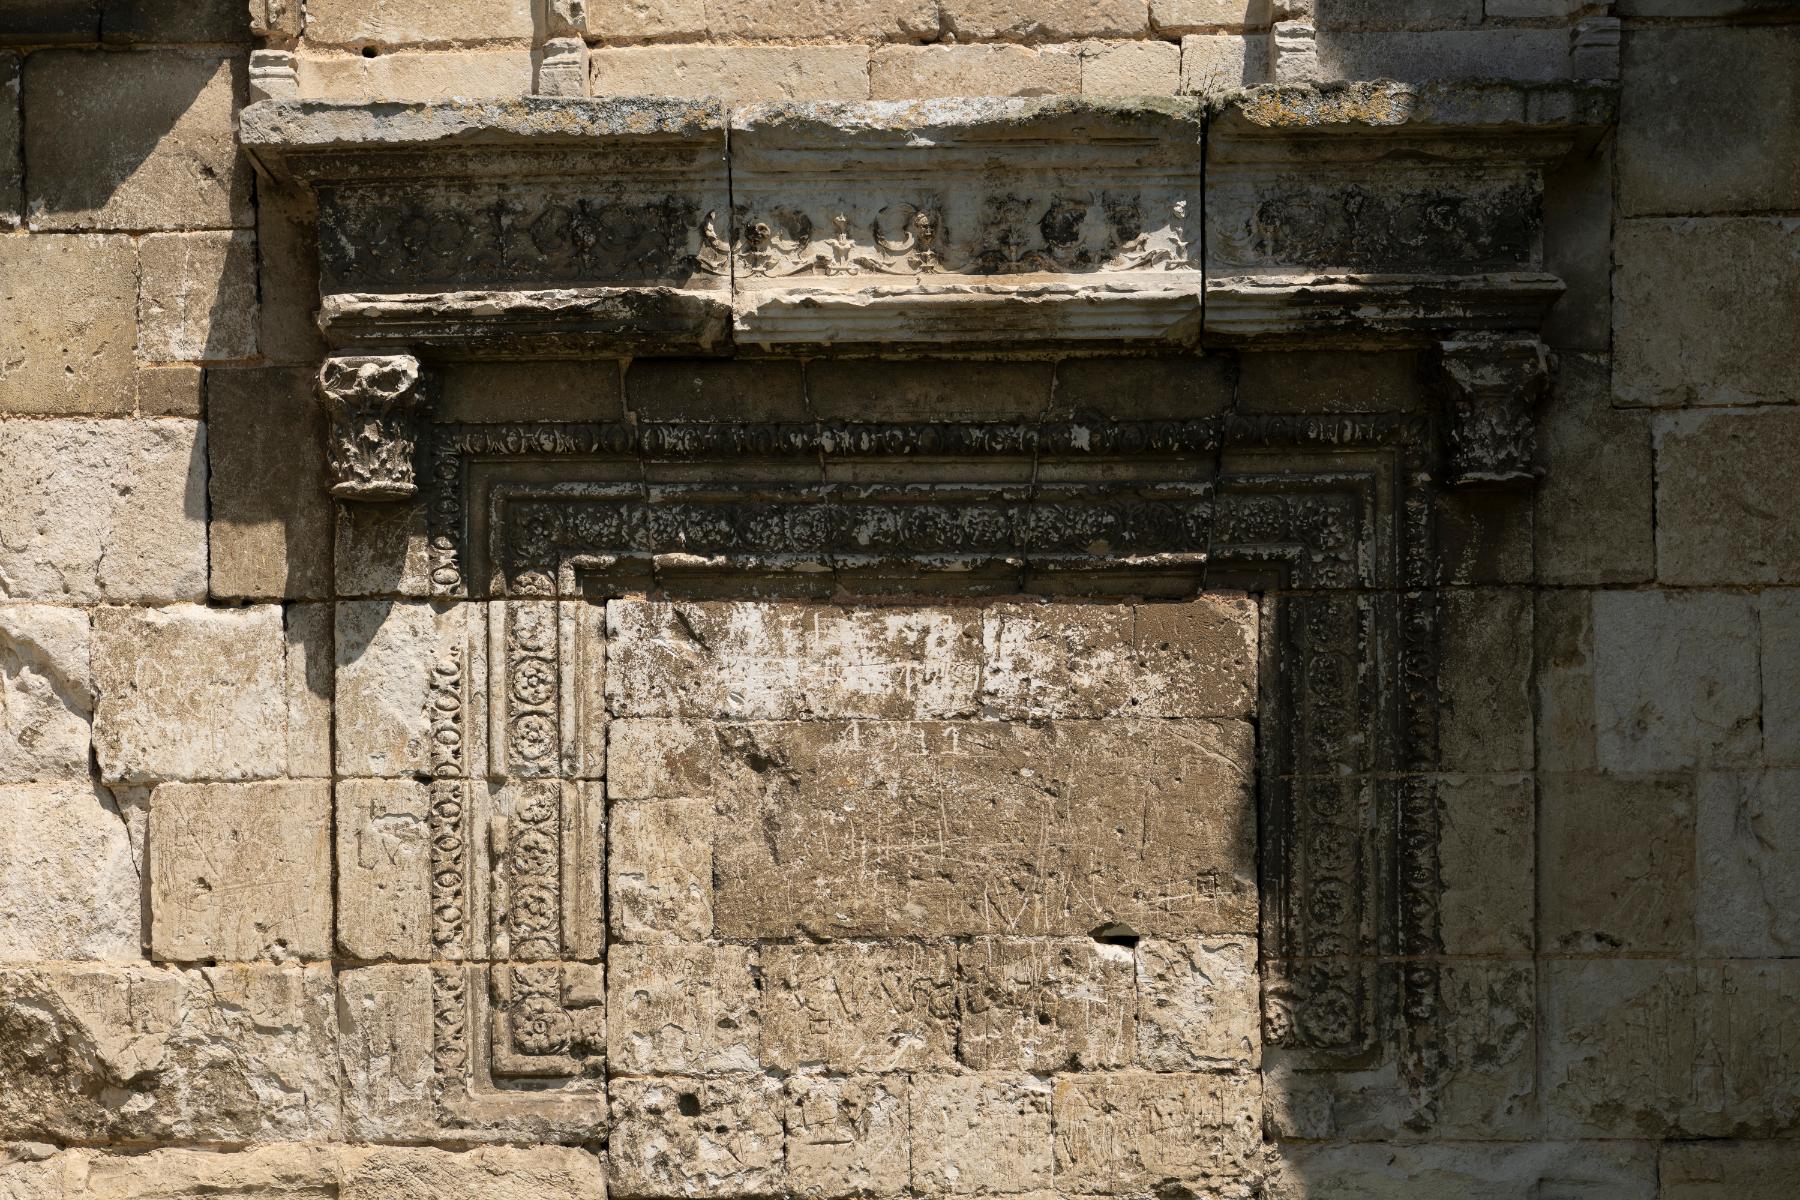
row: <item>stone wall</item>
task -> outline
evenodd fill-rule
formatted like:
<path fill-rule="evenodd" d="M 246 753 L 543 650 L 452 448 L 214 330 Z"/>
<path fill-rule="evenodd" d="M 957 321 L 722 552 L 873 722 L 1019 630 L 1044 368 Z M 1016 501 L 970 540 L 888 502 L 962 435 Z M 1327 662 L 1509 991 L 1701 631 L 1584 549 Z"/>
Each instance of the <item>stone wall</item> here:
<path fill-rule="evenodd" d="M 1800 1173 L 1800 588 L 1800 378 L 1788 360 L 1800 313 L 1800 13 L 1781 0 L 1443 0 L 1380 4 L 1338 0 L 805 0 L 801 1 L 259 0 L 12 0 L 0 14 L 0 795 L 14 815 L 0 838 L 0 1195 L 22 1199 L 170 1195 L 419 1196 L 1143 1194 L 1171 1178 L 1197 1195 L 1784 1198 Z M 1033 607 L 1017 620 L 1093 623 L 1087 634 L 1011 640 L 1003 604 L 914 606 L 908 620 L 953 631 L 860 650 L 858 686 L 802 687 L 817 650 L 750 672 L 633 668 L 633 654 L 768 623 L 800 642 L 825 609 L 614 604 L 576 622 L 600 655 L 587 761 L 558 803 L 605 834 L 570 905 L 577 952 L 561 982 L 611 1090 L 611 1142 L 542 1119 L 444 1129 L 432 1110 L 432 676 L 444 645 L 485 654 L 484 619 L 425 599 L 408 527 L 326 495 L 311 219 L 257 177 L 236 145 L 236 115 L 257 88 L 345 98 L 523 94 L 572 60 L 581 90 L 839 100 L 972 94 L 1210 93 L 1261 80 L 1604 75 L 1611 17 L 1621 22 L 1617 135 L 1550 181 L 1545 257 L 1572 286 L 1545 331 L 1557 359 L 1534 498 L 1478 502 L 1448 547 L 1447 633 L 1464 665 L 1443 691 L 1449 760 L 1440 793 L 1446 1006 L 1437 1026 L 1454 1081 L 1432 1123 L 1414 1123 L 1375 1070 L 1320 1085 L 1259 1047 L 1255 894 L 1183 923 L 1110 900 L 1003 927 L 976 900 L 974 871 L 1012 888 L 1045 862 L 985 841 L 974 861 L 905 867 L 943 885 L 923 898 L 840 878 L 824 906 L 783 891 L 795 863 L 845 864 L 848 847 L 804 831 L 855 777 L 956 802 L 943 745 L 966 722 L 1010 781 L 1045 759 L 1099 780 L 1192 769 L 1219 828 L 1248 818 L 1255 608 L 1237 596 L 1190 600 L 1250 639 L 1196 663 L 1149 663 L 1110 606 Z M 452 420 L 803 419 L 855 413 L 877 387 L 934 420 L 1076 411 L 1100 394 L 1187 413 L 1410 410 L 1425 403 L 1412 353 L 1239 353 L 1096 372 L 1091 361 L 500 364 L 451 372 L 439 403 Z M 651 753 L 685 739 L 735 761 L 708 764 L 710 781 L 783 768 L 786 788 L 752 829 L 736 783 L 700 797 Z M 1171 871 L 1245 873 L 1243 844 L 1201 845 Z M 498 789 L 490 816 L 503 829 L 531 797 Z M 1084 649 L 1047 666 L 1042 642 Z M 1097 874 L 1116 889 L 1143 861 Z"/>

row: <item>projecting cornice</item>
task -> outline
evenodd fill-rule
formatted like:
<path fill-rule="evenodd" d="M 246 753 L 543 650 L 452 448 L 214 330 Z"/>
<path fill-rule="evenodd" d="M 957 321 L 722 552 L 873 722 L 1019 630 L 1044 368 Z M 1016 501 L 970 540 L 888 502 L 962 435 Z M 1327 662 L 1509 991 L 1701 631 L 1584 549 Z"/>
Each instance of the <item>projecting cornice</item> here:
<path fill-rule="evenodd" d="M 311 191 L 319 207 L 321 326 L 333 344 L 491 354 L 781 352 L 937 347 L 1019 351 L 1059 347 L 1193 346 L 1254 341 L 1428 341 L 1469 331 L 1531 331 L 1562 288 L 1542 263 L 1541 200 L 1543 170 L 1595 137 L 1612 119 L 1613 93 L 1605 85 L 1370 85 L 1251 89 L 1222 101 L 1023 99 L 753 105 L 728 112 L 712 103 L 646 98 L 371 104 L 268 100 L 244 110 L 241 137 L 267 177 Z"/>

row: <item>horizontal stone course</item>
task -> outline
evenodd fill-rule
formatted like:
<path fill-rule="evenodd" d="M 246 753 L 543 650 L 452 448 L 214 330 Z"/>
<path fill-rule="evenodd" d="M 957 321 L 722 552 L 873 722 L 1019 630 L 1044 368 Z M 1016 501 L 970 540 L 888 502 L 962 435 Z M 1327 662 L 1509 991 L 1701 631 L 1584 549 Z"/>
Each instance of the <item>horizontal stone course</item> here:
<path fill-rule="evenodd" d="M 704 45 L 600 47 L 589 55 L 594 95 L 646 94 L 717 98 L 729 101 L 791 100 L 853 100 L 870 98 L 869 51 L 862 46 L 737 46 Z"/>
<path fill-rule="evenodd" d="M 0 334 L 0 413 L 46 415 L 124 415 L 132 412 L 138 277 L 137 251 L 131 240 L 122 236 L 33 234 L 0 237 L 0 303 L 10 316 Z"/>

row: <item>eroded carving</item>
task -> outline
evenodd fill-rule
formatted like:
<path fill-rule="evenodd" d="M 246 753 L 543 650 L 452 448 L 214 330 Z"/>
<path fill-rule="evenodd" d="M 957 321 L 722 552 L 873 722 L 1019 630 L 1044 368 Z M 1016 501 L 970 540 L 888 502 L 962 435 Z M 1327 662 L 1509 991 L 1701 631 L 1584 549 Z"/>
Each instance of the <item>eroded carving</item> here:
<path fill-rule="evenodd" d="M 1457 339 L 1442 344 L 1440 364 L 1447 391 L 1444 413 L 1445 464 L 1450 481 L 1459 484 L 1517 484 L 1534 482 L 1535 415 L 1548 383 L 1548 351 L 1536 338 L 1498 337 Z"/>
<path fill-rule="evenodd" d="M 380 501 L 406 499 L 415 494 L 414 458 L 420 416 L 426 400 L 418 361 L 410 355 L 338 356 L 326 359 L 318 375 L 317 392 L 329 413 L 328 467 L 333 495 L 349 500 Z"/>

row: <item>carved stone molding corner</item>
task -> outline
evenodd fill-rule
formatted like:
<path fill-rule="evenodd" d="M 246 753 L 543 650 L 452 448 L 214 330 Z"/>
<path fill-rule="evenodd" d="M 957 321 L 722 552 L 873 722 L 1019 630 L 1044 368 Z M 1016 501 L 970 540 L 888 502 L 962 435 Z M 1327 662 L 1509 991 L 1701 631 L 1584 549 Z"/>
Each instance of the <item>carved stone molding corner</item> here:
<path fill-rule="evenodd" d="M 1549 358 L 1545 345 L 1535 337 L 1498 335 L 1457 338 L 1440 343 L 1438 361 L 1445 392 L 1442 412 L 1446 479 L 1453 485 L 1528 485 L 1535 482 L 1534 452 L 1536 413 L 1547 387 Z"/>
<path fill-rule="evenodd" d="M 414 459 L 426 397 L 420 363 L 412 355 L 345 355 L 326 358 L 318 376 L 317 391 L 331 418 L 327 451 L 331 493 L 341 499 L 357 501 L 388 501 L 408 499 L 417 493 Z"/>

